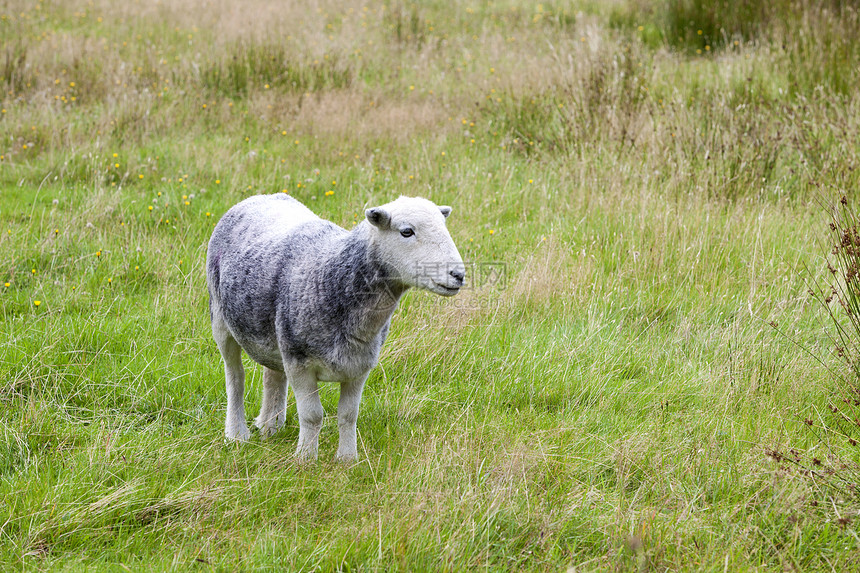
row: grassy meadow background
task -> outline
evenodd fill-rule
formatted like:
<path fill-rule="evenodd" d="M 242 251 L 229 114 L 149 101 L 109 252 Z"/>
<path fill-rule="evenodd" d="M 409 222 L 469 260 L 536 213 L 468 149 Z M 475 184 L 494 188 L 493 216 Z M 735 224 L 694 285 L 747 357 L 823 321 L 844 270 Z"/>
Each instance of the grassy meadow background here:
<path fill-rule="evenodd" d="M 860 19 L 857 2 L 691 0 L 374 2 L 0 0 L 0 499 L 0 565 L 3 570 L 81 570 L 502 571 L 846 571 L 860 568 L 857 407 L 850 370 L 836 352 L 826 305 L 806 292 L 817 281 L 827 284 L 829 206 L 844 195 L 853 209 L 860 178 Z M 237 447 L 223 443 L 224 372 L 209 330 L 204 273 L 205 245 L 218 216 L 250 194 L 289 192 L 322 216 L 350 229 L 369 205 L 415 194 L 455 207 L 448 226 L 470 268 L 470 288 L 451 300 L 411 291 L 403 300 L 381 359 L 366 387 L 359 424 L 361 462 L 350 466 L 335 464 L 337 388 L 321 387 L 327 415 L 317 464 L 300 465 L 292 458 L 298 432 L 292 396 L 284 431 Z M 246 361 L 248 416 L 259 409 L 262 369 Z"/>

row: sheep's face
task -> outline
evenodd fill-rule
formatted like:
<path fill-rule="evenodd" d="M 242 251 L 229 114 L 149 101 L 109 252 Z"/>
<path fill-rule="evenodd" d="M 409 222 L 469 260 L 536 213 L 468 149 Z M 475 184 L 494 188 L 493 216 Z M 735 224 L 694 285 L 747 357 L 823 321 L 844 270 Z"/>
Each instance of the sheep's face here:
<path fill-rule="evenodd" d="M 379 207 L 367 209 L 366 218 L 372 224 L 373 242 L 376 252 L 398 276 L 396 278 L 406 285 L 425 289 L 444 296 L 453 296 L 463 286 L 465 277 L 465 265 L 446 227 L 446 217 L 452 212 L 450 207 L 437 205 L 425 199 L 401 197 L 395 201 Z"/>

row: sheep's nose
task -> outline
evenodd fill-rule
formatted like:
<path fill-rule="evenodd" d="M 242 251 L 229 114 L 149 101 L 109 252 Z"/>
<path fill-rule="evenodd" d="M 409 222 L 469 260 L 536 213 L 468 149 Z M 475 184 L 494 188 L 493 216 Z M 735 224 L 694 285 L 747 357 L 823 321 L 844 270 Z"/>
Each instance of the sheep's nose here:
<path fill-rule="evenodd" d="M 449 275 L 454 278 L 457 282 L 461 284 L 464 282 L 465 275 L 465 271 L 459 269 L 449 270 Z"/>

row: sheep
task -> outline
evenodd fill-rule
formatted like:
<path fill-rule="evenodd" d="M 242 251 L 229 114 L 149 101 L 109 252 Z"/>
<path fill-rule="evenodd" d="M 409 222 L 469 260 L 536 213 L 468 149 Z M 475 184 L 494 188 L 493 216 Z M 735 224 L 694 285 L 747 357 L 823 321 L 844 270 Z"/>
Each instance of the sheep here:
<path fill-rule="evenodd" d="M 403 293 L 412 286 L 444 296 L 455 296 L 464 284 L 466 267 L 445 225 L 451 206 L 438 206 L 426 199 L 405 197 L 365 211 L 365 217 L 351 232 L 319 217 L 297 200 L 285 194 L 250 197 L 231 208 L 216 225 L 208 245 L 206 264 L 212 334 L 224 361 L 227 399 L 225 433 L 227 440 L 246 441 L 251 437 L 244 415 L 244 372 L 241 360 L 241 349 L 264 368 L 262 406 L 254 422 L 264 438 L 284 426 L 288 385 L 294 390 L 300 430 L 295 454 L 301 461 L 318 458 L 318 438 L 324 415 L 318 392 L 318 381 L 341 384 L 337 412 L 339 434 L 338 461 L 357 460 L 356 424 L 364 383 L 376 364 L 394 312 Z"/>

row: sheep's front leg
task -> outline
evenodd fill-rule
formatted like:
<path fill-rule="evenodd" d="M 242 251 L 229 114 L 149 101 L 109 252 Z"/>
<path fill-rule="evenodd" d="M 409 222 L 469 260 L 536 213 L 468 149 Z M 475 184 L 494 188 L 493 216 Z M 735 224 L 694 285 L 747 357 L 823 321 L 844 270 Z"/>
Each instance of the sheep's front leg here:
<path fill-rule="evenodd" d="M 227 410 L 225 426 L 225 435 L 228 440 L 247 441 L 250 435 L 245 419 L 244 402 L 244 385 L 245 377 L 244 370 L 241 360 L 241 348 L 221 321 L 213 321 L 213 334 L 224 361 L 227 399 Z"/>
<path fill-rule="evenodd" d="M 339 444 L 337 455 L 338 461 L 350 462 L 358 459 L 356 430 L 357 420 L 362 393 L 366 379 L 366 375 L 361 379 L 341 384 L 340 395 L 338 405 L 338 416 Z"/>
<path fill-rule="evenodd" d="M 287 400 L 287 379 L 285 373 L 277 371 L 264 367 L 263 380 L 263 392 L 262 403 L 259 415 L 255 420 L 255 424 L 261 431 L 262 436 L 266 437 L 272 435 L 284 425 Z"/>
<path fill-rule="evenodd" d="M 316 460 L 318 453 L 318 440 L 320 431 L 325 413 L 320 401 L 316 377 L 303 368 L 295 368 L 288 373 L 289 383 L 293 390 L 296 402 L 299 424 L 299 434 L 296 455 L 302 461 Z"/>

